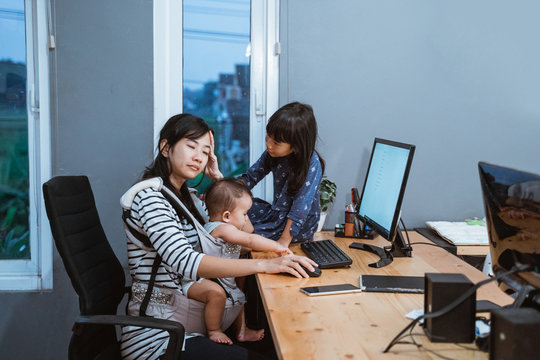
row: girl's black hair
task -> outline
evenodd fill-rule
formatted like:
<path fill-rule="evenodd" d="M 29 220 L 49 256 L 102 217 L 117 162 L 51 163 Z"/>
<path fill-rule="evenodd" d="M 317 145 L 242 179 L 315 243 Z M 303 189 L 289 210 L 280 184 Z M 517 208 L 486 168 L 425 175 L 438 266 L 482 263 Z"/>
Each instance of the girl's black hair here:
<path fill-rule="evenodd" d="M 311 105 L 294 102 L 283 106 L 274 113 L 270 118 L 266 127 L 267 134 L 273 139 L 278 142 L 288 143 L 292 147 L 293 152 L 289 157 L 288 192 L 291 195 L 296 194 L 304 183 L 309 170 L 310 163 L 313 153 L 317 153 L 321 164 L 323 174 L 324 174 L 325 162 L 315 148 L 318 135 L 317 124 Z"/>
<path fill-rule="evenodd" d="M 169 178 L 172 171 L 168 158 L 163 155 L 160 147 L 163 140 L 172 148 L 179 141 L 184 138 L 195 140 L 212 131 L 202 118 L 189 114 L 179 114 L 171 117 L 166 123 L 161 130 L 158 144 L 157 155 L 151 165 L 146 168 L 142 176 L 142 180 L 155 177 L 161 177 L 165 186 L 166 186 L 175 193 L 188 209 L 193 216 L 203 225 L 204 221 L 193 202 L 186 183 L 183 184 L 179 191 L 171 184 Z"/>

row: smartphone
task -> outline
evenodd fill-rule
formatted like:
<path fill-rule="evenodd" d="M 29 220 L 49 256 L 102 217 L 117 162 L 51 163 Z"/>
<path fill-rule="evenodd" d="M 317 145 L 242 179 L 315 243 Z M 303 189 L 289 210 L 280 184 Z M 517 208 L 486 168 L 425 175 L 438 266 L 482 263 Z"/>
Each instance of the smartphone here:
<path fill-rule="evenodd" d="M 300 291 L 304 293 L 309 296 L 327 295 L 348 293 L 361 292 L 360 288 L 348 283 L 346 284 L 340 284 L 320 286 L 306 287 L 300 288 Z"/>

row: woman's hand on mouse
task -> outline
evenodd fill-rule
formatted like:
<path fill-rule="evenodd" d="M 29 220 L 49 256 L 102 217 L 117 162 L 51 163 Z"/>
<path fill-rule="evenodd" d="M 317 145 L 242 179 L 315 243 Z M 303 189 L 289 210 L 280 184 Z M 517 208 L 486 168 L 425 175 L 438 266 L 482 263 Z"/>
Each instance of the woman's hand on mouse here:
<path fill-rule="evenodd" d="M 298 278 L 308 278 L 309 276 L 306 272 L 302 267 L 302 265 L 310 271 L 314 271 L 314 268 L 318 266 L 314 261 L 308 258 L 303 256 L 293 255 L 289 255 L 266 260 L 263 261 L 263 266 L 264 268 L 262 272 L 267 273 L 288 273 Z"/>

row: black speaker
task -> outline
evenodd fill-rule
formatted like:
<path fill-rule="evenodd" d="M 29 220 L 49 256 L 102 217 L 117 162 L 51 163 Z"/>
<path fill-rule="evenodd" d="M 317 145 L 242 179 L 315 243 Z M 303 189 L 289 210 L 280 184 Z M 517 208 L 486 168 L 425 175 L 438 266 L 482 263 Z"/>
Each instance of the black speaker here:
<path fill-rule="evenodd" d="M 540 312 L 531 308 L 505 309 L 501 308 L 492 311 L 491 320 L 489 355 L 490 360 L 501 360 L 506 359 L 511 360 L 518 359 L 522 360 L 531 359 L 538 359 L 540 355 Z"/>
<path fill-rule="evenodd" d="M 475 331 L 476 292 L 474 292 L 466 299 L 454 309 L 439 317 L 424 319 L 424 331 L 428 337 L 432 342 L 470 342 L 474 341 Z M 424 309 L 425 314 L 433 313 L 443 308 L 472 287 L 473 283 L 463 274 L 425 273 L 425 280 Z"/>

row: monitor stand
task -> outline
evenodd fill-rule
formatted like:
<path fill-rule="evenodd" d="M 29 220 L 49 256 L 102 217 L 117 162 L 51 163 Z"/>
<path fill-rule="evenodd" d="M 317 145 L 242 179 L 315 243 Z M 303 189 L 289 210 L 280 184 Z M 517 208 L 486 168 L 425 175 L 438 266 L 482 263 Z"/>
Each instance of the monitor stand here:
<path fill-rule="evenodd" d="M 369 267 L 379 268 L 383 267 L 392 263 L 394 257 L 412 257 L 412 248 L 406 244 L 400 231 L 397 231 L 395 238 L 391 245 L 383 248 L 369 244 L 360 243 L 356 242 L 350 244 L 349 247 L 352 248 L 367 251 L 375 254 L 379 256 L 380 260 L 374 263 L 368 264 Z"/>

